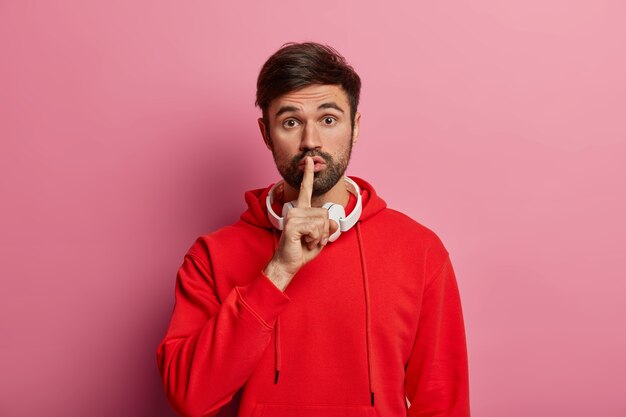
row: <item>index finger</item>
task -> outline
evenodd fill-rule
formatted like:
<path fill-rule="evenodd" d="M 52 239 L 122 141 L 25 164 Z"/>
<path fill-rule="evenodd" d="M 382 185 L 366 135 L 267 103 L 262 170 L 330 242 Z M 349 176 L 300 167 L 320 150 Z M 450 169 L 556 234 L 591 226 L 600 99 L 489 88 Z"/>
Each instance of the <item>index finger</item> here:
<path fill-rule="evenodd" d="M 314 170 L 314 163 L 312 157 L 306 157 L 305 162 L 304 173 L 297 201 L 297 208 L 310 208 L 313 188 Z"/>

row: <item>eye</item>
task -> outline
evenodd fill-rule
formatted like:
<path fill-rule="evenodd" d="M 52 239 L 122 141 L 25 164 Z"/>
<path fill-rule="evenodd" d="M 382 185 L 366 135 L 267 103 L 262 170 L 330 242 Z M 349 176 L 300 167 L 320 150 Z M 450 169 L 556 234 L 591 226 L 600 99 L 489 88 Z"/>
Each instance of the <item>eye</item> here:
<path fill-rule="evenodd" d="M 295 119 L 286 119 L 283 123 L 283 127 L 287 128 L 291 128 L 295 127 L 300 123 Z"/>
<path fill-rule="evenodd" d="M 330 126 L 335 124 L 337 121 L 335 117 L 329 116 L 327 116 L 322 119 L 324 125 Z"/>

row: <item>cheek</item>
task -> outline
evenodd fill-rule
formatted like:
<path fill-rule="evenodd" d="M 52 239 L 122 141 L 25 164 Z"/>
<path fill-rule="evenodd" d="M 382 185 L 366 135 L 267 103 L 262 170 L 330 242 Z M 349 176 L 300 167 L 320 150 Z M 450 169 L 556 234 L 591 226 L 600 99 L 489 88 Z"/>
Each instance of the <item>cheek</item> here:
<path fill-rule="evenodd" d="M 298 144 L 299 142 L 296 130 L 291 131 L 287 131 L 283 129 L 274 129 L 271 133 L 273 142 L 275 143 L 277 147 L 280 147 L 285 149 L 289 149 Z"/>
<path fill-rule="evenodd" d="M 325 146 L 328 150 L 338 151 L 345 148 L 350 145 L 351 137 L 351 131 L 348 127 L 347 129 L 337 129 L 336 131 L 330 132 L 326 135 Z"/>
<path fill-rule="evenodd" d="M 352 135 L 352 130 L 349 122 L 345 122 L 335 129 L 332 129 L 329 134 L 333 136 L 336 140 L 349 140 Z"/>
<path fill-rule="evenodd" d="M 287 161 L 291 159 L 298 151 L 297 147 L 289 146 L 282 141 L 274 140 L 273 143 L 273 153 L 275 159 L 283 161 Z"/>

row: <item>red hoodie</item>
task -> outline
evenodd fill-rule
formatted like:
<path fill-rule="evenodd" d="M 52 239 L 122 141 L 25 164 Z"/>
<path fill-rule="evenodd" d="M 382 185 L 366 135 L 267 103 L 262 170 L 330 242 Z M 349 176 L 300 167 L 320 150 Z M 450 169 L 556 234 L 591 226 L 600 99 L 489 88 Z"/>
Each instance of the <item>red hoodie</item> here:
<path fill-rule="evenodd" d="M 174 311 L 167 333 L 158 347 L 157 359 L 166 394 L 173 408 L 185 416 L 214 416 L 222 409 L 221 415 L 264 417 L 443 416 L 469 417 L 468 366 L 463 318 L 457 284 L 448 253 L 439 238 L 430 230 L 400 212 L 390 209 L 367 181 L 351 176 L 361 188 L 363 211 L 357 224 L 323 249 L 319 255 L 300 270 L 283 293 L 262 272 L 274 253 L 281 232 L 272 228 L 267 216 L 265 201 L 269 188 L 249 191 L 244 196 L 249 207 L 238 222 L 198 239 L 188 251 L 177 275 Z"/>

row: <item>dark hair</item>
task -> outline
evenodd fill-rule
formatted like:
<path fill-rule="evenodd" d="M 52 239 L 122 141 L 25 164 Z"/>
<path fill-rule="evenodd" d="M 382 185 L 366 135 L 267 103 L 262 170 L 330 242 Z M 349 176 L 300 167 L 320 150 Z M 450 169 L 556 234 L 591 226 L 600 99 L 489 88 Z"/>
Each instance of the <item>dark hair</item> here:
<path fill-rule="evenodd" d="M 261 108 L 266 126 L 270 127 L 267 111 L 272 100 L 288 93 L 313 84 L 321 84 L 340 85 L 347 95 L 350 104 L 351 122 L 354 126 L 354 120 L 359 101 L 361 82 L 360 78 L 354 70 L 336 50 L 329 46 L 311 42 L 285 44 L 266 61 L 259 74 L 257 81 L 256 105 Z"/>

